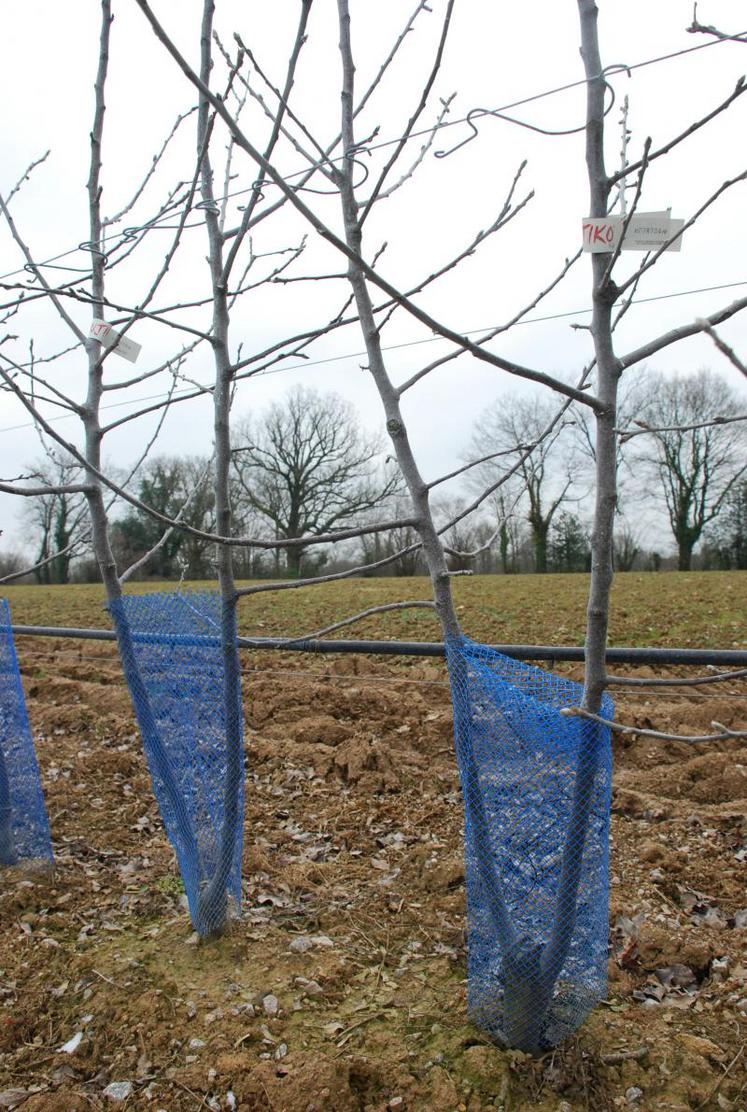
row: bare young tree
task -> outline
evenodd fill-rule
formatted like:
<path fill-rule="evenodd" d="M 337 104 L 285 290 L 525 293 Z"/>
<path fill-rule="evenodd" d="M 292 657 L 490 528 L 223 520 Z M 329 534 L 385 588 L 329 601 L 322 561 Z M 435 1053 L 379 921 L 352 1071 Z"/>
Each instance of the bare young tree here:
<path fill-rule="evenodd" d="M 0 211 L 35 282 L 30 298 L 28 282 L 5 284 L 15 297 L 5 308 L 13 316 L 40 298 L 52 308 L 72 335 L 72 346 L 40 358 L 30 343 L 31 357 L 25 361 L 14 355 L 15 336 L 4 336 L 1 368 L 2 388 L 20 402 L 49 442 L 61 446 L 81 468 L 81 481 L 32 484 L 22 478 L 0 482 L 0 490 L 26 498 L 85 496 L 92 544 L 108 599 L 124 669 L 152 764 L 157 773 L 170 810 L 177 818 L 183 866 L 200 881 L 193 914 L 200 933 L 220 933 L 227 925 L 230 910 L 227 890 L 239 826 L 243 770 L 236 606 L 231 550 L 233 546 L 229 474 L 231 456 L 229 414 L 237 372 L 252 367 L 254 355 L 235 360 L 229 346 L 230 311 L 237 299 L 284 270 L 303 248 L 266 254 L 256 255 L 248 238 L 260 193 L 244 209 L 240 228 L 226 231 L 220 206 L 214 200 L 210 147 L 216 116 L 204 96 L 198 105 L 197 152 L 190 179 L 171 188 L 155 215 L 117 234 L 113 229 L 136 208 L 175 131 L 191 110 L 180 117 L 132 199 L 111 218 L 102 215 L 102 150 L 112 14 L 111 0 L 101 0 L 101 23 L 87 194 L 90 225 L 84 247 L 90 254 L 90 271 L 76 274 L 75 281 L 53 286 L 21 235 L 8 204 L 39 161 L 29 168 L 7 198 L 0 198 Z M 122 603 L 123 584 L 135 567 L 144 566 L 178 528 L 201 541 L 220 542 L 216 558 L 222 603 L 220 638 L 224 670 L 223 704 L 227 765 L 217 859 L 210 875 L 202 875 L 195 832 L 163 745 Z M 184 511 L 191 494 L 176 515 L 151 506 L 127 490 L 130 482 L 158 437 L 167 411 L 177 402 L 212 394 L 215 444 L 213 467 L 216 533 L 187 524 Z M 208 232 L 210 295 L 199 299 L 183 298 L 154 309 L 153 302 L 170 274 L 191 212 L 200 214 Z M 125 262 L 153 228 L 167 221 L 172 240 L 145 293 L 141 271 L 129 306 L 106 297 L 109 270 Z M 129 570 L 119 567 L 112 546 L 109 510 L 117 498 L 161 523 L 161 535 Z M 169 359 L 138 373 L 119 375 L 111 367 L 112 350 L 134 361 L 138 351 L 126 334 L 134 322 L 147 318 L 189 338 Z M 157 426 L 128 477 L 115 479 L 104 466 L 102 444 L 106 433 L 155 413 Z M 166 377 L 169 386 L 160 400 L 136 407 L 104 424 L 102 403 L 108 391 L 128 392 L 156 376 Z M 83 400 L 61 390 L 43 365 L 84 350 L 89 371 Z M 185 364 L 200 343 L 209 345 L 214 356 L 215 381 L 211 384 L 198 383 L 185 372 Z M 81 418 L 83 447 L 62 437 L 48 418 L 50 405 Z M 212 4 L 206 4 L 201 32 L 202 73 L 207 79 L 212 63 Z M 185 308 L 208 310 L 211 320 L 201 329 L 179 318 Z M 271 351 L 259 354 L 260 363 L 284 357 L 286 343 L 281 340 Z M 289 85 L 303 37 L 303 15 L 289 67 Z M 76 319 L 78 303 L 90 313 L 91 331 Z M 277 119 L 266 149 L 271 152 L 281 125 Z M 286 344 L 295 354 L 308 336 Z M 115 317 L 119 332 L 109 333 L 112 313 Z M 192 389 L 176 391 L 185 381 Z M 259 543 L 272 549 L 274 540 Z"/>

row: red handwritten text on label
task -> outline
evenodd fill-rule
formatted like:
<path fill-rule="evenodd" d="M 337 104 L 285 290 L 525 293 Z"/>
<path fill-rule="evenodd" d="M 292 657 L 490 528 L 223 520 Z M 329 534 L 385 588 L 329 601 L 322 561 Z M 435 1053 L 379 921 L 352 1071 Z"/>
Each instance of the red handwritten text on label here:
<path fill-rule="evenodd" d="M 613 246 L 615 235 L 613 226 L 605 224 L 599 225 L 589 223 L 583 225 L 584 242 L 591 244 L 601 243 Z"/>

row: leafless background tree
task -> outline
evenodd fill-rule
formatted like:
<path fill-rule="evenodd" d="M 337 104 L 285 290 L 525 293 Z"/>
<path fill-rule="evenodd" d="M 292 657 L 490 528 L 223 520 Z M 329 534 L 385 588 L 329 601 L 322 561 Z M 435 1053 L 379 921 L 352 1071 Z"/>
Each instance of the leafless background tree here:
<path fill-rule="evenodd" d="M 647 470 L 652 497 L 663 500 L 677 549 L 679 570 L 690 570 L 694 550 L 707 526 L 717 517 L 730 495 L 747 471 L 747 421 L 733 419 L 744 415 L 745 406 L 723 380 L 702 369 L 697 375 L 687 377 L 650 374 L 648 382 L 648 392 L 636 423 L 646 434 L 635 441 L 637 463 Z"/>
<path fill-rule="evenodd" d="M 317 391 L 297 386 L 281 401 L 273 404 L 256 418 L 238 422 L 234 429 L 233 465 L 241 503 L 255 511 L 261 521 L 279 540 L 327 533 L 334 529 L 352 527 L 365 515 L 398 493 L 400 480 L 397 470 L 384 465 L 381 440 L 364 432 L 350 403 L 335 395 L 321 395 Z M 300 575 L 304 548 L 294 545 L 286 550 L 286 573 L 293 578 Z"/>
<path fill-rule="evenodd" d="M 558 422 L 550 432 L 546 431 L 553 422 L 557 408 L 548 397 L 509 396 L 486 411 L 478 423 L 470 447 L 470 457 L 475 458 L 497 451 L 513 454 L 517 462 L 516 481 L 521 487 L 521 511 L 529 526 L 534 556 L 534 570 L 539 573 L 547 572 L 550 528 L 557 512 L 574 498 L 574 481 L 581 477 L 568 426 L 572 420 Z M 503 473 L 505 456 L 483 463 L 476 470 L 484 485 Z"/>

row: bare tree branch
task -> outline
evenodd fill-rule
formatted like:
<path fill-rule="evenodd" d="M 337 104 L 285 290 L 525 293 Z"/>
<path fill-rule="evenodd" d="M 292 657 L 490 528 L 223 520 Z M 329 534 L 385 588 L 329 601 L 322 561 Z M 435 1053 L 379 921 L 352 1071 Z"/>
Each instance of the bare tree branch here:
<path fill-rule="evenodd" d="M 264 156 L 268 161 L 271 157 L 281 133 L 284 115 L 294 82 L 296 69 L 301 50 L 306 40 L 306 29 L 312 0 L 302 0 L 299 22 L 295 40 L 289 59 L 285 84 L 279 103 L 279 108 L 275 116 L 270 137 L 264 151 Z M 256 190 L 252 195 L 243 215 L 242 220 L 224 264 L 222 276 L 223 285 L 227 283 L 241 244 L 249 228 L 260 194 Z"/>
<path fill-rule="evenodd" d="M 561 709 L 559 713 L 566 716 L 577 717 L 593 721 L 617 733 L 630 734 L 675 742 L 696 743 L 720 741 L 747 737 L 747 730 L 739 731 L 733 731 L 716 722 L 711 724 L 722 732 L 705 735 L 677 735 L 623 724 L 603 717 L 579 707 L 567 707 Z"/>
<path fill-rule="evenodd" d="M 626 442 L 638 436 L 652 433 L 673 432 L 685 432 L 743 421 L 747 420 L 747 414 L 732 416 L 717 416 L 709 420 L 697 423 L 656 427 L 650 426 L 643 421 L 638 420 L 633 423 L 641 427 L 637 430 L 621 429 L 614 430 L 620 437 L 622 442 Z"/>
<path fill-rule="evenodd" d="M 275 183 L 290 202 L 322 237 L 360 269 L 362 275 L 400 305 L 411 315 L 438 334 L 462 347 L 478 359 L 516 376 L 542 384 L 595 410 L 603 409 L 601 403 L 591 395 L 582 393 L 545 373 L 527 368 L 485 350 L 465 337 L 432 317 L 388 282 L 348 244 L 338 236 L 316 215 L 287 183 L 275 168 L 247 138 L 221 100 L 217 98 L 195 72 L 177 48 L 153 13 L 147 0 L 135 0 L 157 36 L 185 75 L 210 103 L 229 129 L 235 140 L 260 167 L 265 175 Z"/>
<path fill-rule="evenodd" d="M 747 378 L 747 365 L 741 361 L 731 347 L 724 342 L 707 320 L 701 318 L 697 322 L 701 327 L 702 331 L 706 333 L 712 340 L 719 351 L 721 351 L 737 370 L 738 370 Z"/>
<path fill-rule="evenodd" d="M 13 187 L 5 200 L 5 204 L 9 205 L 11 200 L 20 190 L 26 181 L 28 181 L 34 169 L 45 162 L 51 152 L 48 149 L 44 154 L 32 161 Z"/>
<path fill-rule="evenodd" d="M 576 261 L 581 257 L 582 252 L 580 248 L 573 257 L 566 260 L 562 269 L 552 280 L 530 303 L 525 306 L 507 322 L 492 329 L 483 337 L 476 342 L 482 345 L 500 334 L 509 330 L 534 308 L 554 289 L 560 284 Z M 464 348 L 459 348 L 436 360 L 416 373 L 398 387 L 398 392 L 401 396 L 427 374 L 448 362 L 465 354 Z"/>
<path fill-rule="evenodd" d="M 36 497 L 51 494 L 57 494 L 90 493 L 93 488 L 90 484 L 78 484 L 44 485 L 33 487 L 20 487 L 15 484 L 0 481 L 0 493 L 15 495 L 25 497 Z"/>
<path fill-rule="evenodd" d="M 623 369 L 632 366 L 649 358 L 653 355 L 667 347 L 681 340 L 706 331 L 708 324 L 712 327 L 721 323 L 740 312 L 747 307 L 747 297 L 743 297 L 706 318 L 702 318 L 690 324 L 680 326 L 665 333 L 643 345 L 624 356 L 620 357 L 620 363 Z"/>
<path fill-rule="evenodd" d="M 12 217 L 5 201 L 0 195 L 0 211 L 4 217 L 14 240 L 26 259 L 29 268 L 52 301 L 62 319 L 81 343 L 85 343 L 85 336 L 69 315 L 50 286 L 40 268 L 34 261 L 27 245 L 21 236 Z"/>
<path fill-rule="evenodd" d="M 635 677 L 624 677 L 607 675 L 607 685 L 646 687 L 678 686 L 698 686 L 729 681 L 747 677 L 747 668 L 734 671 L 720 673 L 713 675 L 685 678 L 681 677 L 667 678 Z"/>
<path fill-rule="evenodd" d="M 415 600 L 380 605 L 369 608 L 352 616 L 299 637 L 284 640 L 284 644 L 288 646 L 311 640 L 315 640 L 327 634 L 360 621 L 374 614 L 416 608 L 428 609 L 432 611 L 436 611 L 436 605 L 433 601 Z"/>
<path fill-rule="evenodd" d="M 382 170 L 368 199 L 365 203 L 359 217 L 359 221 L 362 226 L 376 201 L 390 172 L 408 141 L 417 122 L 425 108 L 433 85 L 440 69 L 452 16 L 455 0 L 448 0 L 444 16 L 440 38 L 429 76 L 421 92 L 419 101 L 393 151 Z M 345 151 L 346 157 L 353 152 Z"/>
<path fill-rule="evenodd" d="M 388 187 L 379 193 L 375 201 L 379 202 L 390 197 L 412 178 L 415 172 L 422 164 L 427 154 L 432 147 L 435 138 L 450 110 L 450 107 L 456 93 L 441 101 L 442 106 L 434 123 L 419 151 L 407 169 L 401 173 L 400 177 Z"/>
<path fill-rule="evenodd" d="M 109 227 L 121 221 L 135 206 L 162 160 L 171 142 L 178 130 L 182 122 L 196 111 L 196 107 L 192 107 L 187 111 L 178 115 L 170 131 L 159 150 L 152 158 L 151 164 L 146 174 L 139 184 L 137 189 L 131 198 L 119 212 L 102 220 L 102 227 Z"/>
<path fill-rule="evenodd" d="M 623 243 L 633 217 L 637 209 L 640 199 L 645 175 L 648 168 L 649 160 L 648 155 L 651 139 L 646 139 L 637 179 L 634 197 L 629 210 L 625 216 L 617 245 L 610 256 L 603 278 L 605 285 L 609 280 L 613 269 L 619 258 L 623 248 Z M 640 273 L 636 277 L 635 284 L 636 288 L 640 278 Z M 622 195 L 624 197 L 625 188 L 623 179 Z M 631 172 L 629 167 L 626 172 Z"/>
<path fill-rule="evenodd" d="M 466 472 L 482 464 L 507 455 L 511 455 L 517 452 L 530 452 L 536 447 L 538 442 L 536 441 L 530 445 L 526 444 L 518 444 L 510 448 L 490 453 L 467 463 L 457 469 L 434 480 L 427 484 L 429 490 Z"/>
<path fill-rule="evenodd" d="M 77 553 L 78 549 L 80 548 L 90 540 L 90 534 L 87 534 L 74 541 L 70 544 L 39 561 L 18 571 L 10 573 L 0 578 L 0 584 L 8 582 L 30 575 L 39 570 L 53 563 L 62 557 Z"/>
<path fill-rule="evenodd" d="M 689 33 L 703 33 L 722 41 L 731 41 L 743 43 L 747 43 L 747 33 L 731 34 L 720 31 L 716 27 L 709 25 L 703 25 L 698 22 L 696 17 L 697 5 L 695 3 L 693 22 L 687 29 Z"/>
<path fill-rule="evenodd" d="M 611 186 L 615 185 L 627 175 L 634 172 L 643 167 L 645 163 L 650 163 L 656 159 L 668 153 L 680 143 L 688 138 L 724 111 L 747 90 L 747 85 L 744 77 L 740 77 L 733 92 L 725 100 L 709 113 L 691 125 L 676 137 L 661 147 L 652 152 L 645 152 L 641 160 L 610 176 L 607 180 Z M 645 142 L 650 145 L 650 138 Z"/>

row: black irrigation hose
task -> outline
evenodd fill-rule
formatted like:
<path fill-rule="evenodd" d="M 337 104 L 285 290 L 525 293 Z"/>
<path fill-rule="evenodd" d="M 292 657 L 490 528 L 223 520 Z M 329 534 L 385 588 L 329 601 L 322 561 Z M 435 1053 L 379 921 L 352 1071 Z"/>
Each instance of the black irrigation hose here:
<path fill-rule="evenodd" d="M 427 657 L 444 657 L 444 646 L 442 642 L 393 641 L 371 640 L 328 640 L 290 641 L 285 638 L 258 637 L 254 638 L 238 637 L 238 647 L 259 650 L 281 650 L 297 652 L 388 655 Z M 747 667 L 747 650 L 621 647 L 609 647 L 606 654 L 607 662 L 644 665 L 659 665 L 726 666 Z M 580 646 L 496 645 L 491 647 L 507 656 L 522 660 L 584 662 L 585 650 Z M 12 630 L 15 636 L 39 636 L 114 641 L 116 635 L 109 630 L 37 626 L 13 625 Z"/>

